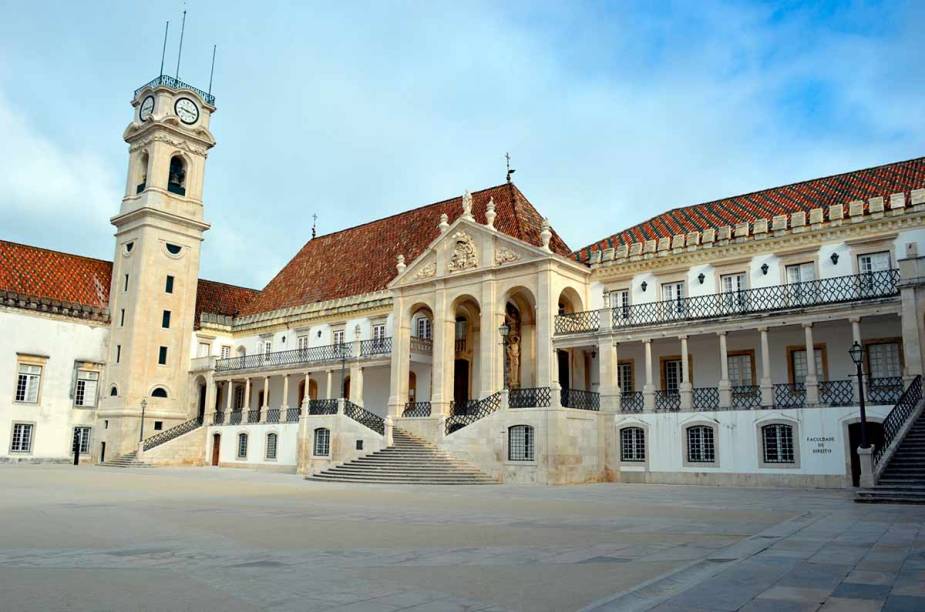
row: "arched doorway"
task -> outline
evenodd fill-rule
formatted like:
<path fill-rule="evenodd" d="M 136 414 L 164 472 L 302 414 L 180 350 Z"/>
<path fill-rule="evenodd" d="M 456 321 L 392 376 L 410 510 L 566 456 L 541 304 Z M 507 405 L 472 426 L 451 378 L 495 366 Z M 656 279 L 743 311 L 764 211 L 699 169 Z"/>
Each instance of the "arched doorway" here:
<path fill-rule="evenodd" d="M 457 409 L 465 406 L 472 399 L 480 399 L 472 392 L 477 386 L 480 322 L 481 318 L 481 310 L 478 301 L 471 296 L 459 296 L 453 303 L 451 314 L 453 323 L 453 380 L 452 385 L 453 401 Z"/>
<path fill-rule="evenodd" d="M 565 390 L 573 387 L 575 382 L 573 379 L 572 364 L 574 354 L 577 349 L 561 349 L 556 351 L 558 380 L 560 387 Z M 583 311 L 583 306 L 581 298 L 576 290 L 570 287 L 561 290 L 557 303 L 557 314 L 562 315 L 575 313 Z M 581 378 L 581 372 L 579 372 L 577 377 Z"/>
<path fill-rule="evenodd" d="M 502 374 L 505 382 L 509 388 L 527 388 L 536 386 L 536 334 L 535 301 L 532 292 L 522 286 L 508 291 L 503 302 L 504 322 L 509 331 L 507 337 L 502 345 Z"/>
<path fill-rule="evenodd" d="M 857 453 L 857 449 L 860 445 L 861 441 L 861 422 L 856 422 L 848 424 L 848 439 L 850 458 L 850 465 L 852 486 L 859 487 L 860 471 L 860 461 Z M 884 443 L 884 432 L 882 424 L 868 420 L 867 425 L 868 442 L 874 448 L 881 448 Z"/>

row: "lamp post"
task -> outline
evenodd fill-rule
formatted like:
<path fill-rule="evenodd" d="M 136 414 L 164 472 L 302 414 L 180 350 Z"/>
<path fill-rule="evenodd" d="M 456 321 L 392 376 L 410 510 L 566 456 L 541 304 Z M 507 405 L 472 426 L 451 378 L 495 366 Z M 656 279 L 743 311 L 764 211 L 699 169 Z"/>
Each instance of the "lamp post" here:
<path fill-rule="evenodd" d="M 341 395 L 342 399 L 347 400 L 346 393 L 345 377 L 346 349 L 346 343 L 341 343 L 338 347 L 341 359 Z"/>
<path fill-rule="evenodd" d="M 502 338 L 503 352 L 502 358 L 504 367 L 503 372 L 503 387 L 505 391 L 509 388 L 509 365 L 506 352 L 510 330 L 510 326 L 504 321 L 499 328 L 499 332 Z"/>
<path fill-rule="evenodd" d="M 849 351 L 849 355 L 856 366 L 856 374 L 858 381 L 860 411 L 861 429 L 861 434 L 860 447 L 865 449 L 869 448 L 867 432 L 867 425 L 865 405 L 865 396 L 863 378 L 863 365 L 864 349 L 856 340 Z"/>
<path fill-rule="evenodd" d="M 144 422 L 146 405 L 146 398 L 143 398 L 141 402 L 141 424 L 140 429 L 139 442 L 143 441 Z"/>

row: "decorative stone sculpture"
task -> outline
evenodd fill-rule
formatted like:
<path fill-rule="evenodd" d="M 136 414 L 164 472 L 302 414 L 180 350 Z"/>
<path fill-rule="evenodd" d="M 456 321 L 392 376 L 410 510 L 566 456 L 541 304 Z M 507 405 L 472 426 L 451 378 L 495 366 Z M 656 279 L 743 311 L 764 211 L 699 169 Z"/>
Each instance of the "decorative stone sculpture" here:
<path fill-rule="evenodd" d="M 471 237 L 464 232 L 457 232 L 453 237 L 455 242 L 453 254 L 449 262 L 448 267 L 448 272 L 456 272 L 478 267 L 478 261 L 475 247 Z"/>
<path fill-rule="evenodd" d="M 486 226 L 491 229 L 494 229 L 494 221 L 496 217 L 495 204 L 492 197 L 489 201 L 487 205 L 486 220 L 487 218 Z"/>
<path fill-rule="evenodd" d="M 436 262 L 430 262 L 419 269 L 415 276 L 417 279 L 421 279 L 428 278 L 435 276 L 436 272 Z"/>
<path fill-rule="evenodd" d="M 448 215 L 444 213 L 440 217 L 440 222 L 438 226 L 440 230 L 441 234 L 446 232 L 449 227 L 448 219 Z"/>
<path fill-rule="evenodd" d="M 544 218 L 543 221 L 541 234 L 542 246 L 543 250 L 550 252 L 551 250 L 549 245 L 552 235 L 550 228 L 550 223 L 548 218 Z"/>
<path fill-rule="evenodd" d="M 404 255 L 400 254 L 397 257 L 396 267 L 399 274 L 403 273 L 406 268 L 405 260 Z"/>
<path fill-rule="evenodd" d="M 520 256 L 509 248 L 501 246 L 497 249 L 495 255 L 495 264 L 500 265 L 519 260 Z"/>
<path fill-rule="evenodd" d="M 462 203 L 463 213 L 462 218 L 469 221 L 474 221 L 474 218 L 472 214 L 472 210 L 473 202 L 471 194 L 467 189 L 462 198 Z"/>

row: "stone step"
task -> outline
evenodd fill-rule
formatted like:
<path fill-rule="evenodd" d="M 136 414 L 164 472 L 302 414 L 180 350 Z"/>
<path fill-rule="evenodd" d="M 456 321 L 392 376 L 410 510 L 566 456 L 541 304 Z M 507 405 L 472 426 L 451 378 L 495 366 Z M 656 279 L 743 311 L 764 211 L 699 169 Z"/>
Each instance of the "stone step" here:
<path fill-rule="evenodd" d="M 497 484 L 495 480 L 487 479 L 440 479 L 436 478 L 426 479 L 407 478 L 403 479 L 382 479 L 371 477 L 364 478 L 362 477 L 339 477 L 323 474 L 307 477 L 308 480 L 328 482 L 355 483 L 380 484 L 402 484 L 425 485 L 488 485 Z"/>

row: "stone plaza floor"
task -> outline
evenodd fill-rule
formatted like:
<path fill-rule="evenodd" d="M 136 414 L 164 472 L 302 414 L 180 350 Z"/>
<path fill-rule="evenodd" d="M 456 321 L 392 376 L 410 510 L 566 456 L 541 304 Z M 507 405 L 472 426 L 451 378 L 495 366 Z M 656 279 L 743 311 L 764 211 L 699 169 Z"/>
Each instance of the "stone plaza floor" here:
<path fill-rule="evenodd" d="M 0 610 L 294 610 L 381 611 L 526 610 L 925 610 L 925 507 L 854 505 L 850 491 L 745 489 L 686 486 L 602 484 L 562 487 L 427 487 L 315 483 L 291 475 L 213 468 L 122 470 L 92 466 L 0 465 Z"/>

